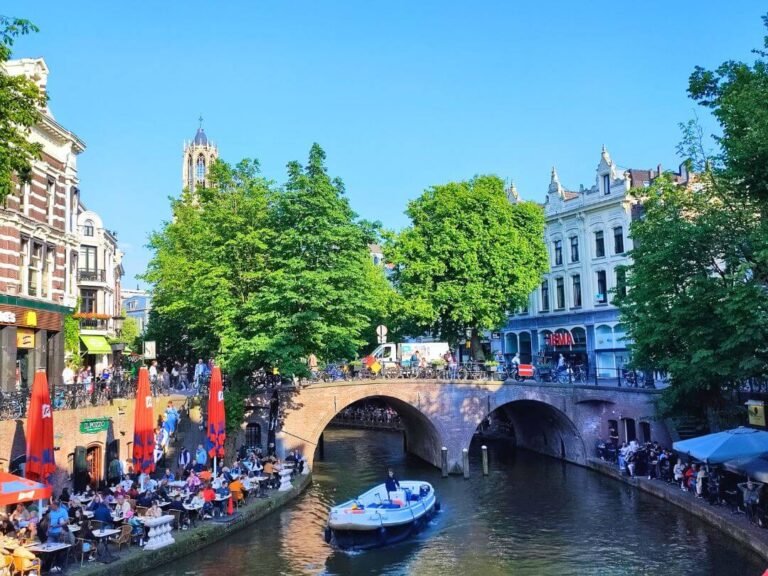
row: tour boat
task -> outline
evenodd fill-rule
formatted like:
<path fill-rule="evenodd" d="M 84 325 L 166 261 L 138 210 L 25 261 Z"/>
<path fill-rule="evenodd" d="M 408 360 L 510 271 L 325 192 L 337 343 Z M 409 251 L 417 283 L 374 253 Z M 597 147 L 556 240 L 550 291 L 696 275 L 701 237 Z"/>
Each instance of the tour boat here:
<path fill-rule="evenodd" d="M 326 541 L 342 549 L 360 550 L 378 547 L 398 542 L 421 530 L 439 508 L 435 492 L 431 484 L 421 481 L 399 481 L 399 491 L 387 493 L 385 483 L 376 486 L 358 497 L 331 508 L 325 534 Z"/>

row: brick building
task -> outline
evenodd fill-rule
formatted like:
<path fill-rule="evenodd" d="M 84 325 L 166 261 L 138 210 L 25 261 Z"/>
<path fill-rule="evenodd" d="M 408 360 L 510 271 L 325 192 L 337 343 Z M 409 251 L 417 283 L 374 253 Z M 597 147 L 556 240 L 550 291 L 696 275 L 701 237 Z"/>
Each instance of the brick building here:
<path fill-rule="evenodd" d="M 33 163 L 29 181 L 17 185 L 15 193 L 9 196 L 0 210 L 0 390 L 10 391 L 31 386 L 35 368 L 45 368 L 52 386 L 60 383 L 64 360 L 63 315 L 71 311 L 76 303 L 76 279 L 79 244 L 76 225 L 78 198 L 77 156 L 86 148 L 82 140 L 55 120 L 50 110 L 46 106 L 38 124 L 32 128 L 29 139 L 43 146 L 41 157 Z M 27 75 L 44 91 L 49 71 L 43 59 L 22 59 L 7 62 L 4 69 L 11 75 Z"/>

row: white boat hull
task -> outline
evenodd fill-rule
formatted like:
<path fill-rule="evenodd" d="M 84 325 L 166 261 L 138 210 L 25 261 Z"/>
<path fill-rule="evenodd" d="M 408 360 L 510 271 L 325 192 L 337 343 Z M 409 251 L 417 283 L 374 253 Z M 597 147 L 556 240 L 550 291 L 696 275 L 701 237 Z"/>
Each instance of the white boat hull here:
<path fill-rule="evenodd" d="M 350 549 L 364 549 L 382 546 L 400 541 L 423 528 L 429 521 L 438 507 L 435 491 L 430 483 L 419 481 L 400 481 L 400 490 L 388 494 L 384 484 L 378 485 L 357 498 L 331 508 L 326 531 L 326 540 L 341 548 Z"/>

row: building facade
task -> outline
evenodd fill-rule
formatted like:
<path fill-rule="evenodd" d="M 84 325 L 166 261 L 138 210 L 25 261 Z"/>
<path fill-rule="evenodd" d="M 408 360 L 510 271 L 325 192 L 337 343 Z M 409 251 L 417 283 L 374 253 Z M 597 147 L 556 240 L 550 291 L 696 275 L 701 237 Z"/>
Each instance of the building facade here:
<path fill-rule="evenodd" d="M 151 295 L 147 290 L 142 290 L 138 289 L 122 289 L 122 308 L 126 316 L 135 319 L 138 325 L 140 335 L 144 334 L 149 321 L 149 314 L 151 310 Z"/>
<path fill-rule="evenodd" d="M 218 149 L 214 143 L 209 140 L 202 127 L 202 119 L 201 117 L 199 127 L 192 141 L 185 141 L 183 147 L 182 176 L 182 187 L 194 192 L 198 187 L 206 187 L 210 185 L 208 177 L 211 164 L 218 158 Z"/>
<path fill-rule="evenodd" d="M 508 359 L 518 352 L 523 362 L 556 362 L 561 353 L 571 362 L 584 365 L 590 375 L 602 378 L 615 378 L 629 361 L 627 331 L 620 321 L 618 309 L 613 304 L 614 296 L 625 289 L 625 274 L 621 267 L 630 264 L 628 253 L 633 248 L 632 239 L 628 236 L 631 221 L 639 212 L 637 201 L 629 194 L 632 188 L 647 187 L 661 170 L 621 169 L 613 161 L 604 147 L 595 174 L 594 186 L 573 191 L 564 188 L 554 167 L 544 207 L 546 221 L 545 238 L 551 270 L 542 277 L 539 288 L 531 294 L 526 308 L 511 316 L 496 345 Z"/>
<path fill-rule="evenodd" d="M 42 145 L 42 156 L 34 161 L 28 178 L 19 182 L 0 210 L 0 388 L 6 392 L 18 389 L 30 389 L 35 369 L 46 368 L 49 381 L 54 386 L 60 383 L 64 362 L 63 315 L 70 312 L 76 303 L 76 275 L 78 267 L 77 208 L 79 201 L 77 158 L 85 149 L 85 144 L 80 138 L 57 122 L 47 106 L 42 112 L 40 121 L 32 128 L 29 139 Z M 45 91 L 49 71 L 44 59 L 22 59 L 5 62 L 5 71 L 11 75 L 25 75 L 33 79 L 41 89 Z"/>
<path fill-rule="evenodd" d="M 79 320 L 81 345 L 80 352 L 85 365 L 89 366 L 97 373 L 112 363 L 112 352 L 110 341 L 117 336 L 116 328 L 121 316 L 121 280 L 124 273 L 122 265 L 123 254 L 118 247 L 116 233 L 105 228 L 101 217 L 81 204 L 77 220 L 77 227 L 79 243 L 79 253 L 77 277 L 79 308 L 75 315 Z"/>

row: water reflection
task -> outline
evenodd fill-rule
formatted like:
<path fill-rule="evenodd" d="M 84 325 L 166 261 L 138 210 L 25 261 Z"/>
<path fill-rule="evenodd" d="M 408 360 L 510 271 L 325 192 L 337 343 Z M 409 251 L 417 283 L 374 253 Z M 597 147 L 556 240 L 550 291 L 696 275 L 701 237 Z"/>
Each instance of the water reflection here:
<path fill-rule="evenodd" d="M 417 459 L 402 455 L 402 437 L 395 433 L 343 429 L 326 431 L 324 461 L 317 460 L 313 485 L 294 504 L 266 518 L 250 528 L 181 561 L 157 573 L 223 576 L 258 574 L 303 575 L 393 575 L 446 576 L 454 574 L 509 575 L 589 574 L 602 575 L 658 574 L 691 575 L 759 575 L 763 570 L 759 559 L 691 516 L 666 503 L 584 469 L 526 453 L 515 454 L 505 447 L 491 447 L 491 475 L 482 478 L 477 453 L 473 454 L 472 467 L 477 473 L 469 481 L 453 477 L 441 480 L 439 471 Z M 395 467 L 400 478 L 422 478 L 434 484 L 444 509 L 417 539 L 390 547 L 353 554 L 333 550 L 322 539 L 329 505 L 358 494 L 383 478 L 388 466 Z"/>

